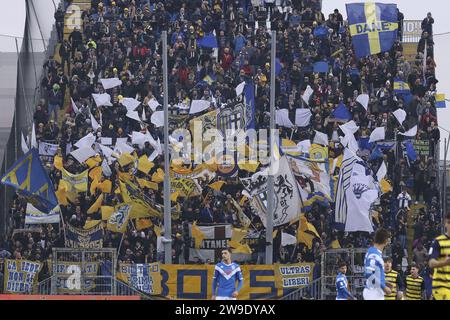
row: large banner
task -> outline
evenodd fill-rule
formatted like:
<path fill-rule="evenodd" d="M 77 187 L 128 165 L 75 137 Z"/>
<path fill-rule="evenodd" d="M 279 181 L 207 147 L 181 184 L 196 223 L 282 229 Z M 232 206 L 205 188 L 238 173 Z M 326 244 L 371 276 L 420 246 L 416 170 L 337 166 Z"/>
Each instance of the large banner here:
<path fill-rule="evenodd" d="M 130 264 L 120 263 L 117 278 L 127 284 L 131 287 L 148 294 L 153 295 L 157 295 L 161 294 L 161 280 L 160 265 L 159 263 L 145 264 Z"/>
<path fill-rule="evenodd" d="M 77 174 L 73 174 L 67 171 L 66 169 L 62 168 L 61 173 L 62 171 L 62 179 L 68 183 L 68 185 L 72 187 L 73 191 L 78 192 L 87 192 L 88 182 L 88 174 L 89 170 L 86 170 L 81 173 Z"/>
<path fill-rule="evenodd" d="M 415 150 L 417 154 L 417 155 L 429 157 L 434 155 L 431 154 L 431 150 L 430 141 L 428 140 L 413 140 L 414 151 Z"/>
<path fill-rule="evenodd" d="M 68 224 L 66 230 L 66 239 L 65 246 L 68 248 L 103 248 L 103 227 L 101 222 L 92 228 L 87 230 L 74 227 Z"/>
<path fill-rule="evenodd" d="M 5 263 L 4 270 L 4 292 L 7 293 L 17 293 L 15 294 L 33 293 L 34 286 L 37 284 L 37 276 L 41 268 L 41 264 L 37 262 L 34 262 L 26 260 L 11 260 L 7 259 Z"/>
<path fill-rule="evenodd" d="M 161 287 L 161 295 L 174 299 L 211 299 L 212 291 L 212 279 L 214 272 L 214 265 L 167 265 L 161 264 L 161 274 L 162 278 Z M 277 287 L 273 265 L 241 265 L 244 283 L 238 297 L 239 300 L 268 299 L 277 299 L 294 290 L 287 288 L 282 289 Z"/>
<path fill-rule="evenodd" d="M 59 206 L 56 207 L 48 213 L 45 213 L 41 211 L 34 207 L 31 203 L 27 203 L 26 211 L 25 216 L 25 223 L 26 225 L 35 224 L 48 224 L 59 223 L 60 221 L 60 210 Z"/>
<path fill-rule="evenodd" d="M 297 264 L 285 264 L 287 265 L 279 264 L 274 264 L 276 288 L 302 288 L 308 286 L 312 282 L 314 265 L 313 263 L 301 263 Z"/>
<path fill-rule="evenodd" d="M 52 275 L 55 275 L 55 286 L 57 294 L 80 294 L 81 292 L 85 293 L 95 288 L 95 279 L 98 273 L 99 266 L 99 262 L 85 262 L 82 264 L 81 262 L 65 261 L 58 261 L 57 264 L 52 264 L 52 260 L 49 258 L 48 263 L 49 269 Z M 84 277 L 80 277 L 82 273 Z M 80 279 L 84 280 L 81 283 Z"/>

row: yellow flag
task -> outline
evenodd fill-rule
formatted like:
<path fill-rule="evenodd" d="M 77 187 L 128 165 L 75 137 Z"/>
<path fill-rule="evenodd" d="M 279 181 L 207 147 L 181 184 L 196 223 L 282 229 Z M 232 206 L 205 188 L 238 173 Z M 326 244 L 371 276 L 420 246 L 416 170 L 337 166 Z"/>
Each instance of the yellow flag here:
<path fill-rule="evenodd" d="M 257 168 L 258 168 L 260 163 L 256 161 L 247 161 L 245 162 L 238 162 L 238 167 L 242 170 L 244 170 L 252 173 L 256 172 Z"/>
<path fill-rule="evenodd" d="M 103 200 L 104 197 L 102 193 L 88 210 L 87 213 L 88 214 L 96 213 L 101 207 Z"/>
<path fill-rule="evenodd" d="M 195 242 L 195 248 L 199 249 L 201 246 L 202 242 L 205 237 L 204 233 L 203 233 L 197 225 L 197 224 L 196 220 L 192 225 L 192 237 L 194 238 Z"/>
<path fill-rule="evenodd" d="M 83 228 L 85 229 L 89 229 L 94 227 L 102 221 L 100 220 L 86 220 L 85 224 Z"/>
<path fill-rule="evenodd" d="M 125 181 L 131 181 L 133 177 L 130 173 L 126 172 L 123 172 L 119 171 L 118 173 L 119 177 L 120 180 Z"/>
<path fill-rule="evenodd" d="M 252 252 L 251 248 L 247 245 L 249 244 L 240 244 L 237 248 L 233 249 L 233 253 L 239 254 L 237 253 L 246 254 L 251 254 Z"/>
<path fill-rule="evenodd" d="M 99 184 L 99 183 L 98 179 L 94 179 L 91 183 L 90 190 L 90 194 L 93 195 L 95 194 L 95 190 L 96 190 Z"/>
<path fill-rule="evenodd" d="M 153 224 L 150 219 L 144 219 L 140 218 L 142 219 L 136 219 L 136 227 L 137 231 L 140 231 L 151 227 Z"/>
<path fill-rule="evenodd" d="M 101 206 L 101 210 L 102 220 L 108 220 L 111 215 L 114 211 L 114 207 L 110 206 Z"/>
<path fill-rule="evenodd" d="M 88 187 L 88 170 L 86 170 L 81 173 L 77 174 L 73 174 L 69 172 L 64 168 L 63 167 L 61 171 L 62 173 L 62 179 L 67 182 L 71 189 L 76 192 L 86 192 Z"/>
<path fill-rule="evenodd" d="M 117 206 L 116 206 L 115 210 L 111 215 L 107 221 L 107 229 L 114 232 L 124 233 L 126 230 L 131 213 L 132 207 L 132 205 L 128 204 L 122 204 Z"/>
<path fill-rule="evenodd" d="M 99 181 L 102 176 L 102 167 L 95 167 L 89 171 L 89 177 L 93 180 L 97 179 Z"/>
<path fill-rule="evenodd" d="M 56 169 L 61 170 L 63 167 L 63 160 L 61 156 L 55 155 L 54 160 L 54 165 Z"/>
<path fill-rule="evenodd" d="M 97 166 L 102 160 L 100 156 L 95 156 L 97 157 L 92 157 L 88 159 L 87 159 L 85 163 L 90 167 L 88 168 L 93 168 Z"/>
<path fill-rule="evenodd" d="M 236 242 L 239 243 L 245 238 L 248 233 L 248 231 L 243 229 L 236 228 L 232 228 L 232 236 L 231 240 Z"/>
<path fill-rule="evenodd" d="M 276 237 L 278 233 L 278 229 L 277 229 L 273 231 L 272 238 L 275 238 Z"/>
<path fill-rule="evenodd" d="M 147 188 L 155 190 L 158 190 L 158 184 L 155 183 L 147 180 L 146 179 L 136 178 L 137 181 L 140 187 L 143 188 L 147 187 Z"/>
<path fill-rule="evenodd" d="M 159 226 L 155 225 L 153 225 L 153 228 L 155 233 L 157 237 L 161 236 L 161 228 Z"/>
<path fill-rule="evenodd" d="M 173 192 L 170 197 L 170 200 L 174 202 L 176 202 L 179 195 L 179 192 L 177 191 L 175 192 Z"/>
<path fill-rule="evenodd" d="M 109 180 L 104 180 L 103 182 L 98 185 L 98 187 L 102 192 L 107 193 L 111 193 L 112 189 L 112 182 Z"/>
<path fill-rule="evenodd" d="M 304 214 L 300 217 L 300 222 L 299 227 L 297 231 L 297 241 L 300 243 L 304 243 L 310 249 L 312 249 L 312 243 L 313 239 L 317 238 L 321 239 L 317 231 L 313 225 L 307 221 L 307 220 Z"/>
<path fill-rule="evenodd" d="M 149 161 L 147 157 L 147 156 L 144 155 L 140 157 L 138 161 L 138 170 L 146 174 L 154 167 L 154 163 Z"/>
<path fill-rule="evenodd" d="M 121 167 L 125 167 L 126 166 L 133 162 L 134 162 L 135 158 L 129 153 L 124 153 L 119 157 L 118 161 Z"/>
<path fill-rule="evenodd" d="M 55 193 L 58 200 L 58 203 L 61 205 L 67 206 L 68 205 L 67 194 L 67 189 L 66 182 L 61 179 L 59 183 L 58 189 L 57 189 Z"/>
<path fill-rule="evenodd" d="M 382 193 L 384 194 L 389 192 L 393 190 L 391 185 L 387 180 L 383 179 L 382 179 L 380 183 Z"/>
<path fill-rule="evenodd" d="M 152 181 L 156 183 L 159 183 L 164 181 L 164 171 L 160 168 L 158 168 L 156 172 L 152 175 Z"/>
<path fill-rule="evenodd" d="M 248 200 L 247 196 L 244 195 L 240 200 L 239 205 L 242 206 L 243 206 L 246 201 Z"/>
<path fill-rule="evenodd" d="M 222 187 L 226 182 L 224 181 L 217 181 L 213 183 L 208 185 L 211 188 L 215 190 L 220 191 L 220 190 Z"/>
<path fill-rule="evenodd" d="M 331 243 L 331 248 L 334 249 L 340 249 L 341 247 L 341 246 L 338 240 L 337 239 L 335 240 Z"/>

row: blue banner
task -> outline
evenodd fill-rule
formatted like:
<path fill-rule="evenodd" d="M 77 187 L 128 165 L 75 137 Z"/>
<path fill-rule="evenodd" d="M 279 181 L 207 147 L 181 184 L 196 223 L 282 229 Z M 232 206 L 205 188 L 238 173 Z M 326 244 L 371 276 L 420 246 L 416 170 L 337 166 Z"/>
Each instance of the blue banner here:
<path fill-rule="evenodd" d="M 357 58 L 361 58 L 372 55 L 391 50 L 398 35 L 397 4 L 372 3 L 355 3 L 346 5 L 348 19 L 352 41 L 355 52 Z"/>

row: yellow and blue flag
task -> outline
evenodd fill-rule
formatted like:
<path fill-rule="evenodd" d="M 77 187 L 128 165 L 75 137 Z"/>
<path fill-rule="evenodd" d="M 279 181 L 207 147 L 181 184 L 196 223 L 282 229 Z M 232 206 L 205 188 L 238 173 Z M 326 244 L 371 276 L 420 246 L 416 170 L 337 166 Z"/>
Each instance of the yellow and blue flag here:
<path fill-rule="evenodd" d="M 398 34 L 397 4 L 370 3 L 359 3 L 347 4 L 346 6 L 352 41 L 356 56 L 359 58 L 391 50 L 393 45 L 397 38 Z"/>
<path fill-rule="evenodd" d="M 437 108 L 446 108 L 445 94 L 436 94 L 435 97 L 436 101 L 435 106 Z"/>
<path fill-rule="evenodd" d="M 22 157 L 16 161 L 13 165 L 1 178 L 1 183 L 7 185 L 11 186 L 16 189 L 22 195 L 37 209 L 45 213 L 51 212 L 58 204 L 54 188 L 52 183 L 40 160 L 37 149 L 33 148 Z"/>

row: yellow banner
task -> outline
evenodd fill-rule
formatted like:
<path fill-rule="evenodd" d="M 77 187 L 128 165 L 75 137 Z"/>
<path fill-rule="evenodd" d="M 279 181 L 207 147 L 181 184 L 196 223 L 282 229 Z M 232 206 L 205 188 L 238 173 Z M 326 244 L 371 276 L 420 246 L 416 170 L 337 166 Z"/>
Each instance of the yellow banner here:
<path fill-rule="evenodd" d="M 211 299 L 212 279 L 214 272 L 214 265 L 167 265 L 161 264 L 161 271 L 162 280 L 161 285 L 161 295 L 174 299 Z M 239 293 L 238 300 L 269 299 L 276 299 L 287 293 L 281 289 L 277 289 L 275 284 L 274 265 L 241 265 L 244 281 L 242 289 Z"/>
<path fill-rule="evenodd" d="M 145 264 L 131 264 L 119 263 L 119 270 L 117 276 L 118 279 L 124 282 L 133 288 L 151 295 L 159 295 L 161 292 L 161 282 L 160 265 L 159 263 Z"/>
<path fill-rule="evenodd" d="M 37 283 L 38 278 L 37 276 L 41 268 L 41 264 L 37 262 L 34 262 L 26 260 L 12 260 L 6 259 L 4 266 L 4 293 L 21 294 L 34 293 L 34 290 Z"/>
<path fill-rule="evenodd" d="M 199 195 L 200 193 L 196 184 L 192 179 L 173 179 L 172 181 L 171 179 L 171 184 L 172 192 L 179 192 L 179 196 L 186 197 L 190 197 Z"/>

